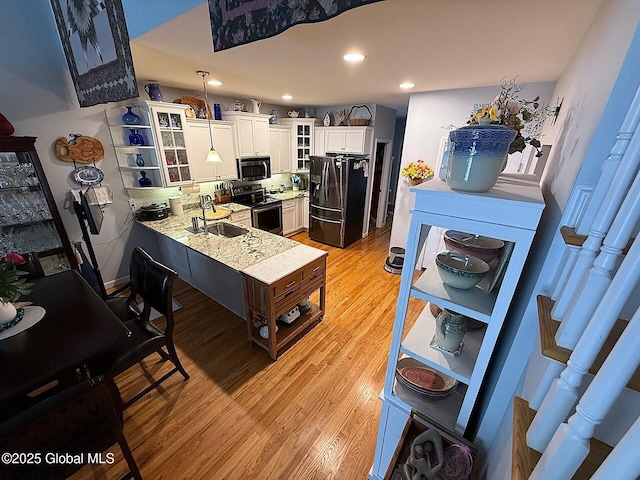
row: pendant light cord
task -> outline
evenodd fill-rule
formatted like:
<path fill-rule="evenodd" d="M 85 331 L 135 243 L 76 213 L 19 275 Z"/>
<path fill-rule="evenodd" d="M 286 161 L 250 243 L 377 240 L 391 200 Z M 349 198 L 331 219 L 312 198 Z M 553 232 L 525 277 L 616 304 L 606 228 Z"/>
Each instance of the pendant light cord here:
<path fill-rule="evenodd" d="M 205 79 L 206 76 L 210 74 L 208 73 L 210 72 L 198 70 L 200 71 L 195 72 L 202 77 L 203 88 L 205 99 L 205 116 L 207 120 L 209 132 L 210 140 L 210 150 L 214 150 L 213 144 L 212 133 L 210 122 L 210 119 L 208 118 L 209 112 L 208 96 L 207 91 Z"/>

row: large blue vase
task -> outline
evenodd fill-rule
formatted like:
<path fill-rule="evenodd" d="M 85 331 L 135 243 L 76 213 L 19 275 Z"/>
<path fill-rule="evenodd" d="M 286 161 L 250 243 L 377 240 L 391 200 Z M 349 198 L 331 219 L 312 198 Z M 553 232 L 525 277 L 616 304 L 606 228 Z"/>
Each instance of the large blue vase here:
<path fill-rule="evenodd" d="M 124 124 L 131 125 L 139 125 L 143 122 L 142 121 L 141 117 L 136 114 L 132 111 L 132 107 L 127 107 L 127 112 L 121 117 Z"/>
<path fill-rule="evenodd" d="M 501 125 L 469 125 L 450 132 L 449 137 L 451 141 L 447 170 L 446 181 L 450 188 L 458 191 L 479 193 L 488 191 L 495 185 L 500 174 L 504 167 L 510 144 L 515 139 L 517 132 L 511 128 Z"/>

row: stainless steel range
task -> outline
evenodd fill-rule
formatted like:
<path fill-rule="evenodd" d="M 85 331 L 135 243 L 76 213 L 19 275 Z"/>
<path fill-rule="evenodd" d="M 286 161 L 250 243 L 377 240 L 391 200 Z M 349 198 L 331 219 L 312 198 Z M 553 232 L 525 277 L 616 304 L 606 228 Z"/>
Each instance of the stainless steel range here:
<path fill-rule="evenodd" d="M 252 207 L 252 224 L 254 228 L 258 228 L 281 236 L 283 232 L 282 221 L 282 204 L 281 200 L 268 196 L 264 187 L 257 185 L 245 185 L 233 187 L 231 191 L 231 198 L 233 202 Z"/>

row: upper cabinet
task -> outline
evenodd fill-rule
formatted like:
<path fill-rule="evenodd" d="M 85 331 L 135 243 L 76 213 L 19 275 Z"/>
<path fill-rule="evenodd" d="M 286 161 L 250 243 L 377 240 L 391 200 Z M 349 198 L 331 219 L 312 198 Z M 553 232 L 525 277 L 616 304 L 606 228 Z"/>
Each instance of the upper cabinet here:
<path fill-rule="evenodd" d="M 291 155 L 292 149 L 292 128 L 289 126 L 284 126 L 272 125 L 269 127 L 270 145 L 271 171 L 272 174 L 290 172 L 292 165 Z"/>
<path fill-rule="evenodd" d="M 349 153 L 356 153 L 363 154 L 370 153 L 373 127 L 320 127 L 316 129 L 318 131 L 316 138 L 322 138 L 324 147 L 322 152 L 315 150 L 317 154 L 324 154 L 328 152 Z"/>
<path fill-rule="evenodd" d="M 152 122 L 155 131 L 166 184 L 172 186 L 192 183 L 192 176 L 186 144 L 186 126 L 185 105 L 156 102 L 146 102 L 150 109 Z"/>
<path fill-rule="evenodd" d="M 193 180 L 197 182 L 205 181 L 232 180 L 238 178 L 237 171 L 233 122 L 210 121 L 198 119 L 186 119 L 187 141 L 187 152 L 191 162 L 190 166 Z M 223 164 L 208 164 L 204 161 L 210 149 L 211 143 L 209 132 L 208 123 L 211 123 L 211 135 L 214 147 L 222 159 Z"/>
<path fill-rule="evenodd" d="M 124 187 L 129 189 L 142 188 L 138 182 L 143 177 L 151 180 L 151 187 L 162 187 L 166 186 L 154 129 L 153 121 L 150 117 L 150 110 L 146 104 L 140 104 L 130 107 L 118 107 L 106 109 L 105 113 Z M 128 113 L 128 109 L 139 118 L 139 124 L 128 124 L 124 122 L 122 116 Z"/>
<path fill-rule="evenodd" d="M 297 118 L 293 119 L 282 119 L 282 124 L 292 126 L 292 140 L 293 144 L 292 155 L 292 171 L 305 171 L 309 170 L 310 162 L 310 156 L 314 154 L 314 138 L 315 118 Z"/>
<path fill-rule="evenodd" d="M 236 134 L 236 148 L 239 157 L 264 156 L 269 156 L 269 115 L 232 111 L 223 112 L 224 119 L 234 122 Z"/>

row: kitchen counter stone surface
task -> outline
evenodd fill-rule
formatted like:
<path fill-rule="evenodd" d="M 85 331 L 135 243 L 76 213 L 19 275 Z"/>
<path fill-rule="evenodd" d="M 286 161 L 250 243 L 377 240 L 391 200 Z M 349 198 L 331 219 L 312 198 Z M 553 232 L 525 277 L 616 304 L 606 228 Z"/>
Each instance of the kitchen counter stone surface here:
<path fill-rule="evenodd" d="M 270 192 L 268 195 L 275 198 L 282 200 L 286 200 L 303 197 L 308 197 L 309 195 L 308 190 L 300 190 L 296 191 L 290 190 L 286 190 L 285 192 L 272 194 Z"/>
<path fill-rule="evenodd" d="M 201 233 L 195 234 L 186 229 L 191 226 L 191 216 L 200 216 L 199 210 L 191 209 L 180 215 L 172 215 L 165 219 L 155 221 L 137 222 L 153 231 L 174 240 L 239 272 L 246 273 L 263 282 L 270 283 L 290 273 L 327 253 L 323 251 L 307 246 L 287 238 L 227 220 L 219 220 L 247 229 L 250 233 L 231 238 Z M 208 221 L 209 225 L 215 221 Z M 248 208 L 240 205 L 244 209 Z"/>

